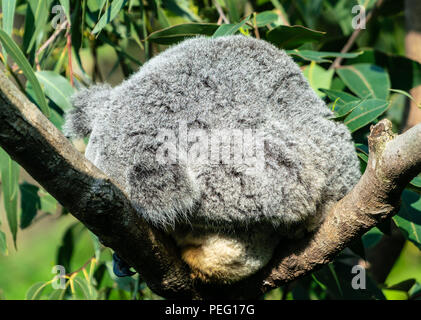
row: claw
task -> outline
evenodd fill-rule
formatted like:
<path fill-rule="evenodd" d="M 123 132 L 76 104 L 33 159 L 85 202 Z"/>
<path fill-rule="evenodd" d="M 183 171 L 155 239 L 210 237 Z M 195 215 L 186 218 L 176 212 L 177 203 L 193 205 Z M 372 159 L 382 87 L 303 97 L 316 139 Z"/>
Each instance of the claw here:
<path fill-rule="evenodd" d="M 130 270 L 130 266 L 115 253 L 114 252 L 112 257 L 113 259 L 113 270 L 114 274 L 118 277 L 123 277 L 132 276 L 136 274 L 137 273 Z"/>

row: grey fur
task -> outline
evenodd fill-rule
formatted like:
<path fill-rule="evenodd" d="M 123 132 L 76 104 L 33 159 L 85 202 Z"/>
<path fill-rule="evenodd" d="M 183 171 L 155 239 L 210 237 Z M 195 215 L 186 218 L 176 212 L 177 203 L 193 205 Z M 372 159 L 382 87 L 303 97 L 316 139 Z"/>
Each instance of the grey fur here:
<path fill-rule="evenodd" d="M 91 134 L 85 157 L 117 181 L 125 190 L 141 215 L 158 227 L 173 227 L 177 222 L 228 229 L 268 224 L 283 230 L 304 224 L 306 229 L 314 229 L 331 203 L 341 199 L 360 178 L 359 164 L 350 134 L 345 125 L 328 119 L 333 114 L 310 87 L 299 68 L 287 54 L 264 41 L 242 36 L 228 36 L 214 39 L 201 37 L 187 40 L 167 50 L 149 61 L 136 73 L 117 87 L 96 86 L 78 93 L 74 99 L 75 109 L 66 116 L 65 134 L 73 137 Z M 259 129 L 265 131 L 265 168 L 261 174 L 254 176 L 246 175 L 243 168 L 233 165 L 192 165 L 183 160 L 173 164 L 159 164 L 156 160 L 156 153 L 162 143 L 157 138 L 159 131 L 165 128 L 177 133 L 179 121 L 186 121 L 189 129 L 200 128 L 208 130 L 231 129 Z"/>

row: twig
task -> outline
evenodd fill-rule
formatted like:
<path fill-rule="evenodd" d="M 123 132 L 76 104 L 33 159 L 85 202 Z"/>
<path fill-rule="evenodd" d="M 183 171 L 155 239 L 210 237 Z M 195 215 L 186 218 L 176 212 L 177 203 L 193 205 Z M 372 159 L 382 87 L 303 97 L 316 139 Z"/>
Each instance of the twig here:
<path fill-rule="evenodd" d="M 342 54 L 346 53 L 351 49 L 359 35 L 363 29 L 356 29 L 354 31 L 341 51 Z M 376 5 L 368 14 L 366 18 L 366 25 L 371 20 L 376 10 L 383 4 L 383 0 L 379 0 Z M 340 67 L 343 57 L 337 57 L 332 64 L 329 69 L 334 69 Z"/>
<path fill-rule="evenodd" d="M 81 267 L 76 270 L 66 274 L 66 276 L 70 276 L 74 274 L 76 274 L 80 272 L 82 270 L 94 259 L 95 259 L 95 255 L 94 255 L 86 261 Z"/>
<path fill-rule="evenodd" d="M 40 71 L 41 69 L 39 63 L 39 55 L 53 42 L 62 31 L 66 29 L 68 25 L 68 21 L 67 20 L 63 22 L 43 45 L 38 49 L 35 55 L 35 62 L 37 70 Z"/>
<path fill-rule="evenodd" d="M 218 1 L 219 0 L 215 0 L 213 1 L 216 8 L 219 14 L 221 20 L 222 17 L 222 21 L 223 20 L 225 24 L 229 24 L 230 22 L 229 20 L 225 15 L 222 8 L 221 7 Z"/>

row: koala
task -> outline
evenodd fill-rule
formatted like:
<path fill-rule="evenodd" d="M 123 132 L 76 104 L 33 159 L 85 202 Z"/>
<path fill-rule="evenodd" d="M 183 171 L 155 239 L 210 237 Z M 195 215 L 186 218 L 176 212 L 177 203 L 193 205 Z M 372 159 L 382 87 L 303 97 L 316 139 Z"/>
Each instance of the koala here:
<path fill-rule="evenodd" d="M 360 177 L 360 169 L 351 135 L 345 125 L 332 119 L 333 113 L 311 88 L 298 66 L 285 52 L 262 40 L 237 35 L 215 38 L 199 37 L 186 40 L 171 47 L 150 60 L 128 79 L 113 88 L 106 84 L 97 85 L 79 91 L 72 99 L 74 108 L 65 117 L 64 133 L 70 138 L 90 136 L 85 153 L 86 157 L 113 179 L 125 192 L 139 215 L 152 225 L 165 231 L 173 238 L 180 251 L 180 256 L 191 268 L 193 277 L 208 281 L 231 283 L 249 276 L 265 266 L 271 258 L 275 247 L 282 246 L 282 241 L 300 238 L 306 233 L 315 231 L 332 205 L 339 200 L 356 184 Z"/>

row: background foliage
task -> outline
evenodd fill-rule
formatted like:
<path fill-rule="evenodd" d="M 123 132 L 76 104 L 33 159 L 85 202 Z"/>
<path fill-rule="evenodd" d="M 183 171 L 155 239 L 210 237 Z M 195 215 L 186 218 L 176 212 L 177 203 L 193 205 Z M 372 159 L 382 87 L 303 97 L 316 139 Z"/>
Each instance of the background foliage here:
<path fill-rule="evenodd" d="M 266 40 L 287 51 L 299 64 L 311 85 L 334 112 L 336 121 L 343 121 L 352 132 L 363 172 L 367 159 L 367 136 L 370 125 L 382 117 L 391 118 L 397 131 L 401 131 L 405 125 L 409 89 L 421 84 L 421 65 L 405 57 L 404 0 L 386 0 L 367 24 L 367 29 L 360 32 L 351 52 L 340 53 L 352 33 L 353 5 L 362 4 L 369 13 L 375 6 L 377 0 L 214 0 L 2 0 L 0 40 L 2 46 L 1 59 L 10 76 L 21 89 L 60 130 L 63 123 L 63 113 L 71 108 L 69 97 L 80 88 L 98 82 L 108 82 L 114 85 L 131 75 L 149 59 L 168 47 L 186 38 L 200 35 L 215 37 L 238 33 Z M 157 299 L 138 275 L 131 278 L 116 279 L 112 272 L 111 251 L 101 246 L 96 238 L 78 222 L 0 149 L 1 202 L 0 227 L 0 299 Z M 266 294 L 265 299 L 421 299 L 421 176 L 408 186 L 403 195 L 401 211 L 390 221 L 370 231 L 346 250 L 331 264 L 299 281 Z M 352 290 L 352 265 L 364 260 L 368 251 L 390 232 L 392 223 L 399 229 L 408 241 L 385 283 L 375 283 L 368 274 L 367 290 Z M 51 270 L 55 264 L 66 268 L 66 285 L 64 290 L 54 290 L 50 284 L 56 281 Z M 344 58 L 341 68 L 332 68 L 332 61 L 338 57 Z M 85 141 L 74 142 L 82 152 Z"/>

